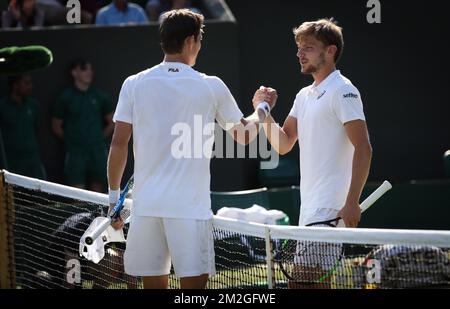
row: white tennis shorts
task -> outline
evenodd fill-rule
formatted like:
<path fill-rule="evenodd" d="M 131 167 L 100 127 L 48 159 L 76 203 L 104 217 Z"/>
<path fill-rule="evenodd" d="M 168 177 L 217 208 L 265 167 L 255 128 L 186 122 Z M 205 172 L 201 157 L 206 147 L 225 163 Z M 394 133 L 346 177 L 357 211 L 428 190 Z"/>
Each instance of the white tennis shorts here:
<path fill-rule="evenodd" d="M 299 265 L 306 268 L 319 268 L 328 271 L 332 270 L 340 266 L 339 264 L 341 261 L 343 245 L 339 243 L 325 243 L 310 241 L 298 241 L 297 243 L 296 254 L 294 260 L 295 264 Z M 300 214 L 299 225 L 302 226 L 316 222 L 320 222 L 330 220 L 336 218 L 339 211 L 340 210 L 327 208 L 321 208 L 307 211 Z M 331 227 L 327 225 L 321 224 L 319 225 L 314 225 L 314 227 Z"/>
<path fill-rule="evenodd" d="M 339 210 L 330 208 L 317 208 L 315 209 L 304 209 L 306 210 L 301 209 L 299 220 L 299 226 L 305 226 L 312 223 L 325 221 L 333 219 L 337 217 Z"/>
<path fill-rule="evenodd" d="M 189 277 L 193 277 L 205 274 L 214 275 L 215 271 L 214 246 L 212 227 L 212 220 L 178 219 L 152 217 L 132 216 L 129 229 L 126 248 L 124 256 L 124 262 L 125 272 L 130 275 L 137 276 L 160 276 L 170 274 L 171 264 L 173 264 L 175 275 L 180 278 Z"/>

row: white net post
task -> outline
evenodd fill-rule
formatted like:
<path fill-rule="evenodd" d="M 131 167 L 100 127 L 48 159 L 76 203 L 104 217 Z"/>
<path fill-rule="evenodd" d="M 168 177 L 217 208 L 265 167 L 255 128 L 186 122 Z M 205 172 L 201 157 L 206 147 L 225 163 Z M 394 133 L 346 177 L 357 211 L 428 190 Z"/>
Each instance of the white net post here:
<path fill-rule="evenodd" d="M 272 252 L 272 243 L 270 235 L 270 229 L 267 225 L 265 228 L 265 238 L 266 252 L 267 272 L 267 278 L 268 288 L 273 290 L 275 281 L 274 272 L 274 261 Z"/>

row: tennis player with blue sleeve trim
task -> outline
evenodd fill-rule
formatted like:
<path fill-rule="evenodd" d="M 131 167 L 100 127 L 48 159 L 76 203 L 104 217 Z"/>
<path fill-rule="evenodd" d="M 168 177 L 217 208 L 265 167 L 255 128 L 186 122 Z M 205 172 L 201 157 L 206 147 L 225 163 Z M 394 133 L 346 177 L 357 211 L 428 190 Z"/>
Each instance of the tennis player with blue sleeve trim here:
<path fill-rule="evenodd" d="M 229 89 L 220 78 L 200 73 L 193 69 L 200 49 L 203 32 L 203 16 L 187 10 L 175 10 L 166 12 L 160 26 L 160 38 L 165 57 L 162 63 L 128 78 L 123 83 L 114 117 L 115 129 L 108 161 L 108 178 L 112 205 L 117 201 L 119 187 L 127 159 L 129 139 L 133 133 L 134 171 L 133 205 L 124 260 L 126 274 L 144 277 L 144 288 L 167 288 L 170 270 L 173 265 L 176 276 L 180 278 L 181 288 L 204 288 L 210 275 L 215 275 L 214 248 L 212 230 L 212 216 L 210 194 L 210 158 L 207 154 L 212 152 L 211 133 L 206 135 L 202 132 L 186 142 L 178 134 L 187 128 L 196 135 L 195 128 L 199 120 L 205 129 L 209 123 L 214 128 L 215 120 L 242 145 L 252 141 L 258 134 L 259 117 L 264 120 L 265 115 L 256 111 L 245 119 Z M 269 89 L 254 95 L 253 104 L 270 110 L 276 100 L 276 91 Z M 114 228 L 121 228 L 123 221 L 113 223 Z"/>

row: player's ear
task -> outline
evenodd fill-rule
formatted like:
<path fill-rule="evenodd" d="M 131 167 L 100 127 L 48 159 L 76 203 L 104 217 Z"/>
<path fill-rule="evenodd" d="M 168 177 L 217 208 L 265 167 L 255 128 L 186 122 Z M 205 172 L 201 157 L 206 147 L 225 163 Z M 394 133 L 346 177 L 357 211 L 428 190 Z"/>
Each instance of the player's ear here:
<path fill-rule="evenodd" d="M 189 42 L 189 38 L 191 37 L 186 37 L 184 40 L 182 48 L 183 51 L 188 49 L 190 45 Z"/>
<path fill-rule="evenodd" d="M 187 46 L 193 46 L 191 45 L 195 43 L 195 36 L 193 35 L 189 36 L 185 39 L 185 44 L 187 44 Z"/>
<path fill-rule="evenodd" d="M 328 54 L 334 58 L 334 57 L 337 52 L 337 46 L 333 45 L 329 45 L 331 46 L 328 46 L 327 51 Z"/>

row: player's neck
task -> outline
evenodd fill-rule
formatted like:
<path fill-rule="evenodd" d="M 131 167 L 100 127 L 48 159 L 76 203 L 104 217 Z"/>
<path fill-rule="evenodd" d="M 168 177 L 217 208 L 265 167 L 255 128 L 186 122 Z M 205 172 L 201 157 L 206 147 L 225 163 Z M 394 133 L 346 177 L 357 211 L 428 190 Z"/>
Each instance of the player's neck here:
<path fill-rule="evenodd" d="M 182 54 L 174 54 L 170 55 L 166 54 L 164 58 L 164 62 L 177 62 L 185 64 L 191 66 L 190 63 L 189 59 L 184 55 Z"/>
<path fill-rule="evenodd" d="M 335 64 L 331 66 L 325 67 L 320 70 L 317 72 L 312 74 L 312 75 L 314 79 L 314 85 L 318 85 L 324 80 L 331 74 L 336 70 Z"/>

